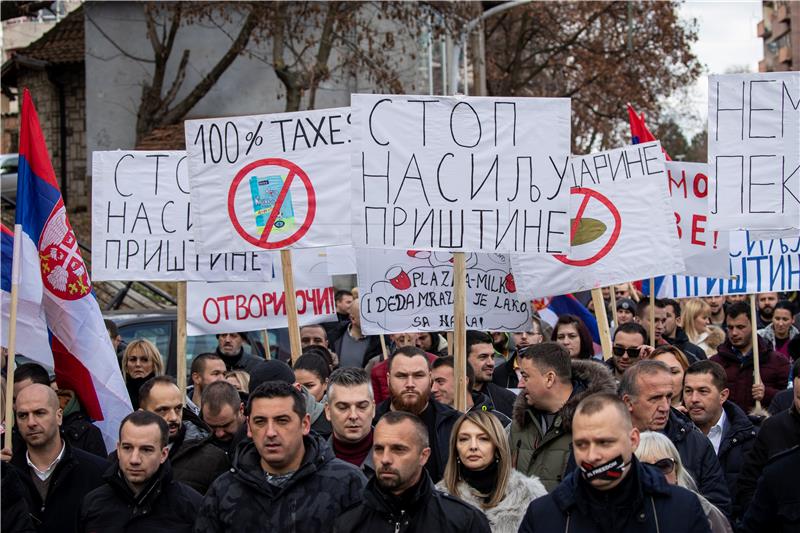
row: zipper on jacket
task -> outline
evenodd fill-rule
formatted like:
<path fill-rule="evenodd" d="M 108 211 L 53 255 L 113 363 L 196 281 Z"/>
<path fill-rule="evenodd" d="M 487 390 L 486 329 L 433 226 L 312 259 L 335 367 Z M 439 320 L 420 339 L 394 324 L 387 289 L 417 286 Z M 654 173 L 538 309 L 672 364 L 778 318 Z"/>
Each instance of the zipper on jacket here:
<path fill-rule="evenodd" d="M 405 510 L 401 510 L 401 514 L 399 520 L 395 521 L 395 526 L 394 533 L 399 533 L 401 529 L 402 522 L 405 514 Z"/>

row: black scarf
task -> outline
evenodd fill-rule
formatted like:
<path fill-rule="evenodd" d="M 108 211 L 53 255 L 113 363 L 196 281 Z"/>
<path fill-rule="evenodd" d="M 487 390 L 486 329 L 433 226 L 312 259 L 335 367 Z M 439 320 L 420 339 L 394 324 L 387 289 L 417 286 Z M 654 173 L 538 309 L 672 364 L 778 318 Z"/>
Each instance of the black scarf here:
<path fill-rule="evenodd" d="M 156 376 L 154 372 L 142 378 L 133 378 L 127 375 L 126 386 L 134 411 L 140 407 L 139 402 L 139 390 L 142 385 L 149 380 Z"/>
<path fill-rule="evenodd" d="M 479 493 L 483 495 L 488 495 L 492 493 L 497 486 L 498 470 L 498 463 L 496 460 L 491 462 L 488 466 L 481 470 L 472 470 L 467 468 L 459 461 L 458 466 L 460 478 Z"/>

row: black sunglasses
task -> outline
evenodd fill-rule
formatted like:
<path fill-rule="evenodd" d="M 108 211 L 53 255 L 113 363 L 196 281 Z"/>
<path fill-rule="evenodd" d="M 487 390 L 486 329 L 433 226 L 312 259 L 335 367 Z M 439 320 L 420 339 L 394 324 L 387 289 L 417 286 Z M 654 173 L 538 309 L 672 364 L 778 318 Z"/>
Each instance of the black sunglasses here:
<path fill-rule="evenodd" d="M 616 356 L 621 357 L 627 353 L 628 357 L 632 359 L 638 358 L 640 354 L 640 348 L 636 347 L 637 348 L 625 348 L 618 346 L 613 346 L 612 353 Z"/>
<path fill-rule="evenodd" d="M 656 468 L 660 471 L 665 475 L 667 475 L 673 472 L 675 467 L 675 460 L 671 458 L 665 458 L 652 463 L 644 463 Z"/>

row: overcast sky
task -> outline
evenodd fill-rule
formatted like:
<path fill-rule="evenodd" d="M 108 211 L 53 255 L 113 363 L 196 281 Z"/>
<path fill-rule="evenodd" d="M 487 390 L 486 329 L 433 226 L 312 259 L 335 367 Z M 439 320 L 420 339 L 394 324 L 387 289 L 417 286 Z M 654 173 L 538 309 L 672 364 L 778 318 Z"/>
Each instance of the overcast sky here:
<path fill-rule="evenodd" d="M 685 135 L 689 138 L 700 130 L 707 117 L 707 74 L 723 73 L 731 67 L 747 67 L 753 72 L 758 72 L 758 63 L 763 57 L 762 40 L 757 37 L 756 25 L 762 18 L 762 7 L 760 1 L 734 1 L 690 0 L 680 6 L 679 12 L 685 20 L 697 19 L 699 38 L 692 48 L 706 69 L 691 91 L 690 97 L 699 120 L 682 121 Z"/>

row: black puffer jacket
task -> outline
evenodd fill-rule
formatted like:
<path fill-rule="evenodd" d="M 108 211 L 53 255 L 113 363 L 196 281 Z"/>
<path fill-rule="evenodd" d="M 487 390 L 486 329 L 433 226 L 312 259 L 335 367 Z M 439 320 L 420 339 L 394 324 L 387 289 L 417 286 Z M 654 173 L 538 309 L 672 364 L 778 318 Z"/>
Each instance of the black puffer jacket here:
<path fill-rule="evenodd" d="M 798 490 L 798 476 L 800 476 L 800 447 L 796 446 L 776 456 L 764 470 L 762 475 L 758 482 L 757 489 L 743 520 L 741 533 L 797 533 L 800 529 L 800 490 Z"/>
<path fill-rule="evenodd" d="M 16 468 L 0 461 L 1 478 L 0 483 L 0 503 L 2 507 L 0 511 L 0 530 L 4 533 L 32 533 L 36 531 L 30 516 L 25 496 L 25 491 Z"/>
<path fill-rule="evenodd" d="M 510 418 L 513 414 L 513 410 L 517 395 L 513 392 L 492 382 L 487 382 L 480 392 L 489 397 L 495 409 Z"/>
<path fill-rule="evenodd" d="M 196 533 L 218 532 L 235 533 L 279 532 L 291 533 L 322 532 L 331 531 L 334 519 L 346 508 L 360 500 L 362 490 L 366 482 L 364 475 L 355 466 L 335 458 L 332 451 L 320 436 L 310 435 L 303 438 L 305 453 L 301 466 L 281 488 L 269 484 L 260 463 L 260 457 L 253 442 L 242 442 L 237 449 L 232 469 L 214 482 L 202 502 L 194 529 Z"/>
<path fill-rule="evenodd" d="M 677 448 L 686 469 L 691 473 L 697 484 L 699 493 L 717 507 L 727 516 L 731 516 L 732 510 L 731 499 L 724 473 L 710 440 L 696 427 L 690 419 L 672 408 L 664 432 Z"/>
<path fill-rule="evenodd" d="M 49 489 L 44 502 L 31 478 L 30 469 L 27 464 L 25 449 L 19 450 L 13 455 L 11 463 L 17 470 L 19 478 L 25 487 L 24 495 L 33 522 L 38 532 L 68 532 L 77 530 L 80 505 L 85 495 L 103 484 L 103 474 L 108 467 L 109 462 L 94 455 L 72 447 L 67 442 L 62 458 L 51 475 Z"/>
<path fill-rule="evenodd" d="M 677 327 L 673 338 L 663 337 L 663 340 L 668 344 L 676 347 L 682 351 L 686 356 L 690 364 L 702 360 L 706 360 L 707 356 L 704 350 L 698 346 L 690 342 L 688 336 L 682 328 Z"/>
<path fill-rule="evenodd" d="M 114 462 L 104 476 L 106 484 L 90 492 L 84 499 L 80 516 L 80 531 L 112 533 L 123 532 L 130 533 L 191 532 L 202 498 L 200 494 L 186 485 L 173 480 L 170 463 L 166 461 L 159 469 L 145 488 L 138 495 L 134 495 L 121 474 L 118 463 Z"/>
<path fill-rule="evenodd" d="M 727 419 L 717 455 L 724 473 L 731 498 L 735 493 L 739 474 L 744 464 L 746 454 L 750 451 L 754 444 L 758 431 L 749 417 L 737 405 L 730 401 L 726 401 L 723 406 Z M 739 517 L 744 510 L 733 502 L 733 517 Z"/>
<path fill-rule="evenodd" d="M 216 479 L 230 468 L 230 462 L 225 452 L 213 445 L 211 431 L 199 418 L 188 410 L 184 409 L 182 427 L 171 448 L 169 456 L 175 480 L 185 483 L 201 494 L 205 494 L 210 486 Z"/>
<path fill-rule="evenodd" d="M 423 470 L 420 482 L 409 490 L 413 490 L 404 506 L 391 500 L 378 486 L 373 477 L 363 492 L 363 500 L 348 509 L 337 518 L 333 528 L 336 533 L 353 533 L 357 532 L 376 533 L 489 533 L 490 529 L 487 519 L 480 511 L 458 499 L 435 489 L 427 471 Z"/>

